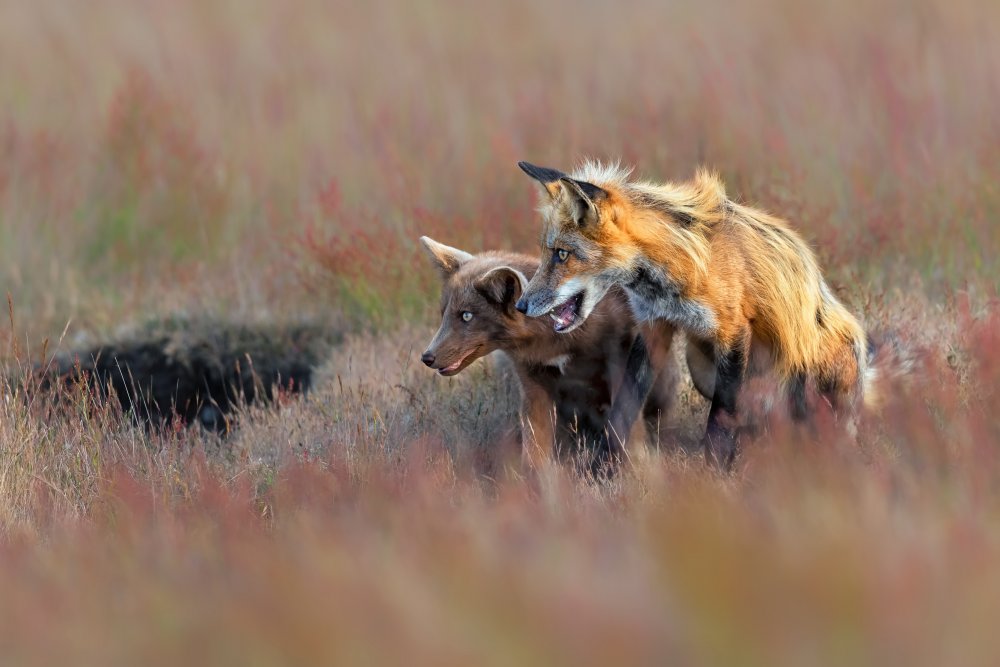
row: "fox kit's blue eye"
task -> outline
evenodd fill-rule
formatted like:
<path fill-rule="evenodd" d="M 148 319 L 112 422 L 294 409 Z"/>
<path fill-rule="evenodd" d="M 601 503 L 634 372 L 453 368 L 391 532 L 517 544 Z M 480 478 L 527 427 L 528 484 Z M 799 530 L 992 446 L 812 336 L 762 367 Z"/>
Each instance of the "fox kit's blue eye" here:
<path fill-rule="evenodd" d="M 560 249 L 555 252 L 559 262 L 565 262 L 569 255 L 568 250 Z"/>
<path fill-rule="evenodd" d="M 473 313 L 469 311 L 463 311 L 461 314 L 461 318 L 464 322 L 468 322 L 472 320 L 473 318 Z"/>

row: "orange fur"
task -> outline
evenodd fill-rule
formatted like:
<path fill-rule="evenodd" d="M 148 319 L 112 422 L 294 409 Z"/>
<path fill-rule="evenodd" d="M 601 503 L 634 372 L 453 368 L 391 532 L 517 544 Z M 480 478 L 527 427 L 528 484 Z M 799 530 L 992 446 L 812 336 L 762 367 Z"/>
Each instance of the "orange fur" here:
<path fill-rule="evenodd" d="M 691 182 L 658 184 L 629 180 L 630 170 L 589 161 L 570 175 L 525 164 L 521 168 L 540 181 L 548 180 L 540 210 L 543 219 L 542 266 L 529 284 L 520 306 L 535 317 L 555 307 L 564 308 L 569 298 L 578 298 L 577 326 L 606 291 L 616 284 L 625 287 L 638 319 L 667 319 L 715 353 L 721 379 L 729 378 L 738 388 L 747 367 L 751 345 L 769 350 L 770 365 L 785 384 L 803 392 L 807 382 L 837 406 L 854 404 L 863 394 L 867 369 L 867 335 L 857 319 L 838 301 L 824 281 L 815 256 L 803 239 L 783 220 L 752 207 L 731 202 L 718 175 L 701 169 Z M 718 397 L 724 411 L 732 412 L 731 397 Z M 736 374 L 726 369 L 733 362 L 744 366 Z M 563 261 L 559 251 L 569 249 Z"/>

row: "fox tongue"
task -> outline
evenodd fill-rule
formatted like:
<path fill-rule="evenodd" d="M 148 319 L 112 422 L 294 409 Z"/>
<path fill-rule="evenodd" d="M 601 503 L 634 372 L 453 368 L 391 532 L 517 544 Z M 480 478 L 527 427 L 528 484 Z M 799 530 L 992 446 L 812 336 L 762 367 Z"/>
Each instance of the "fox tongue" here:
<path fill-rule="evenodd" d="M 473 350 L 460 357 L 458 360 L 446 367 L 439 369 L 438 373 L 449 373 L 457 370 L 462 364 L 475 350 Z"/>
<path fill-rule="evenodd" d="M 574 297 L 553 310 L 550 314 L 555 323 L 557 329 L 562 329 L 567 327 L 575 321 L 576 317 L 576 300 Z"/>

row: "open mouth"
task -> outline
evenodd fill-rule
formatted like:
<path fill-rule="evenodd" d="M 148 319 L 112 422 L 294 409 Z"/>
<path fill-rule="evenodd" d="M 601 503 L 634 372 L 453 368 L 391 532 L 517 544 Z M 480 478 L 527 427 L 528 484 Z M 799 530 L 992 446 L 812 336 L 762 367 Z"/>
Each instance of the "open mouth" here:
<path fill-rule="evenodd" d="M 443 376 L 449 376 L 454 375 L 461 371 L 466 363 L 466 361 L 473 357 L 479 348 L 477 347 L 464 355 L 457 361 L 445 367 L 438 369 L 438 373 Z"/>
<path fill-rule="evenodd" d="M 579 311 L 583 301 L 584 294 L 582 291 L 560 305 L 555 307 L 549 312 L 549 316 L 554 320 L 554 330 L 557 332 L 562 332 L 573 326 L 577 321 L 579 317 Z"/>

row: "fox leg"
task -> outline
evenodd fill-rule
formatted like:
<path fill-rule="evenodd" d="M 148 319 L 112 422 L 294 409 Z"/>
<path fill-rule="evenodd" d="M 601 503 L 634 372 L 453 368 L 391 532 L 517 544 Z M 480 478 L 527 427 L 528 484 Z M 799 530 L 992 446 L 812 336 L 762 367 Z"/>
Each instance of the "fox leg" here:
<path fill-rule="evenodd" d="M 836 346 L 814 375 L 815 394 L 812 394 L 820 407 L 828 406 L 835 416 L 837 423 L 841 423 L 851 435 L 856 435 L 857 427 L 856 422 L 859 404 L 862 394 L 861 379 L 865 360 L 861 354 L 867 354 L 867 350 L 860 353 L 855 345 L 847 343 Z M 810 417 L 814 416 L 817 406 L 810 405 L 808 411 Z"/>
<path fill-rule="evenodd" d="M 735 457 L 737 446 L 737 398 L 746 375 L 749 360 L 751 333 L 748 327 L 728 348 L 717 353 L 716 379 L 706 432 L 703 442 L 707 461 L 725 470 L 730 467 Z"/>
<path fill-rule="evenodd" d="M 628 355 L 622 381 L 608 416 L 606 426 L 598 444 L 592 468 L 595 473 L 612 461 L 623 456 L 633 423 L 637 418 L 656 378 L 648 344 L 642 335 L 637 335 L 634 339 Z"/>
<path fill-rule="evenodd" d="M 537 469 L 543 462 L 552 458 L 553 453 L 555 432 L 553 403 L 544 388 L 528 378 L 522 378 L 521 382 L 523 394 L 521 416 L 522 463 L 532 469 Z"/>
<path fill-rule="evenodd" d="M 642 335 L 647 341 L 651 368 L 654 378 L 650 391 L 645 400 L 642 412 L 648 437 L 657 447 L 670 444 L 671 438 L 668 428 L 668 415 L 675 401 L 679 379 L 678 365 L 671 353 L 675 327 L 667 322 L 662 320 L 642 326 Z M 622 383 L 629 382 L 628 378 L 624 378 Z"/>
<path fill-rule="evenodd" d="M 665 367 L 661 368 L 643 407 L 643 415 L 650 443 L 658 448 L 663 447 L 668 448 L 674 444 L 669 428 L 669 413 L 675 401 L 679 379 L 678 370 L 675 364 L 669 364 Z"/>
<path fill-rule="evenodd" d="M 695 389 L 705 398 L 710 400 L 714 394 L 714 390 L 716 375 L 716 366 L 714 346 L 704 341 L 700 341 L 689 336 L 686 340 L 686 349 L 685 353 L 687 366 Z"/>
<path fill-rule="evenodd" d="M 789 409 L 792 420 L 796 422 L 804 422 L 809 418 L 811 411 L 807 394 L 807 377 L 805 373 L 795 373 L 789 381 L 788 388 Z"/>
<path fill-rule="evenodd" d="M 820 392 L 836 412 L 854 409 L 857 400 L 861 393 L 862 360 L 852 346 L 842 345 L 831 357 L 826 366 L 819 375 L 819 386 Z"/>

